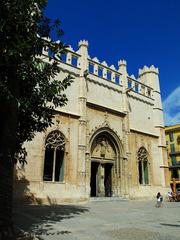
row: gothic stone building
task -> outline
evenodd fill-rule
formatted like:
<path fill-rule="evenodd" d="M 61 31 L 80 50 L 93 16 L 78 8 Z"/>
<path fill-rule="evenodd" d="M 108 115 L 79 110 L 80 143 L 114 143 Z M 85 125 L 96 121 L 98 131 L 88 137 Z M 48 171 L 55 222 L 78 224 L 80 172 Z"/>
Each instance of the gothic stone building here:
<path fill-rule="evenodd" d="M 114 65 L 108 66 L 104 60 L 101 64 L 97 58 L 90 58 L 88 54 L 88 42 L 84 40 L 79 42 L 79 48 L 76 52 L 70 47 L 64 61 L 60 61 L 59 65 L 62 71 L 58 76 L 59 80 L 70 74 L 75 78 L 72 84 L 67 90 L 66 93 L 69 100 L 65 107 L 57 108 L 53 121 L 55 124 L 44 133 L 37 134 L 32 142 L 26 144 L 28 164 L 23 168 L 17 166 L 17 174 L 15 192 L 17 198 L 23 195 L 43 202 L 52 201 L 56 203 L 66 201 L 87 200 L 91 197 L 105 196 L 109 197 L 114 196 L 131 197 L 133 198 L 154 196 L 156 192 L 165 188 L 167 184 L 166 175 L 167 156 L 166 155 L 162 107 L 158 73 L 158 69 L 153 66 L 139 69 L 138 80 L 133 75 L 129 76 L 127 72 L 125 60 L 119 60 L 117 70 Z"/>

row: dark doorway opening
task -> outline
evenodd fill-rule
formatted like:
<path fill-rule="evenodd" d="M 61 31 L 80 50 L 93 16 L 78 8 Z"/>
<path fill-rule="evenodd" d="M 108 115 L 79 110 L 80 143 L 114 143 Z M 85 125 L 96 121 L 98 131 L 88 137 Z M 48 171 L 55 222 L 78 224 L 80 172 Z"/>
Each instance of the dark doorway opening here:
<path fill-rule="evenodd" d="M 140 160 L 138 163 L 139 177 L 139 183 L 142 184 L 143 184 L 142 175 L 142 163 Z"/>
<path fill-rule="evenodd" d="M 97 196 L 98 186 L 98 171 L 99 163 L 97 162 L 91 162 L 91 179 L 90 183 L 91 193 L 91 197 L 95 197 Z"/>
<path fill-rule="evenodd" d="M 105 195 L 107 197 L 111 197 L 112 195 L 112 166 L 114 165 L 110 164 L 105 164 L 104 166 L 105 174 L 104 179 Z"/>

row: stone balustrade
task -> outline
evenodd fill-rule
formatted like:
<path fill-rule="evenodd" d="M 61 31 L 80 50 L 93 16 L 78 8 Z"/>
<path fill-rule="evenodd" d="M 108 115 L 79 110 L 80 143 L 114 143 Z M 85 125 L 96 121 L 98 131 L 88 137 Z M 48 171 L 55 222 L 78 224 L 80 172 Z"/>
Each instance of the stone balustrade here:
<path fill-rule="evenodd" d="M 80 63 L 79 58 L 80 60 L 80 54 L 79 54 L 73 50 L 73 49 L 70 45 L 68 49 L 67 48 L 67 53 L 65 57 L 65 61 L 66 63 L 75 67 L 80 68 Z"/>
<path fill-rule="evenodd" d="M 116 69 L 114 65 L 108 66 L 108 64 L 104 61 L 100 63 L 100 62 L 97 57 L 92 58 L 88 57 L 88 70 L 89 74 L 91 74 L 105 80 L 107 80 L 121 86 L 123 84 L 121 80 L 122 73 L 118 70 Z M 152 98 L 152 93 L 153 91 L 152 87 L 148 86 L 137 79 L 136 79 L 134 75 L 130 75 L 132 76 L 127 76 L 127 84 L 128 88 L 132 90 L 134 92 L 145 96 L 149 98 Z M 78 51 L 74 51 L 72 47 L 70 45 L 67 50 L 67 53 L 62 57 L 61 61 L 76 68 L 81 68 L 81 62 L 80 58 L 81 56 L 79 52 Z M 126 63 L 124 60 L 123 61 Z"/>
<path fill-rule="evenodd" d="M 128 79 L 128 88 L 135 92 L 150 98 L 152 98 L 152 93 L 153 91 L 151 90 L 154 90 L 150 87 L 142 83 L 136 79 L 135 79 L 134 75 L 132 75 L 126 79 Z"/>
<path fill-rule="evenodd" d="M 104 60 L 101 64 L 99 61 L 96 57 L 92 59 L 89 58 L 88 61 L 88 69 L 89 73 L 97 76 L 106 80 L 112 81 L 112 82 L 117 84 L 119 85 L 123 84 L 121 82 L 121 76 L 122 74 L 117 71 L 114 66 L 115 65 L 111 65 L 110 68 Z"/>

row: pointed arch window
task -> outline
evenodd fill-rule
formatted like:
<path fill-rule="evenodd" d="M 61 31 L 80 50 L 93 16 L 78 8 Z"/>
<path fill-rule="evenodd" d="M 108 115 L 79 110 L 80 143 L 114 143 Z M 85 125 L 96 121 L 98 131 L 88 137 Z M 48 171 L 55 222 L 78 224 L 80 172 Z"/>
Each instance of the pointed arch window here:
<path fill-rule="evenodd" d="M 149 184 L 149 175 L 148 171 L 149 173 L 148 164 L 148 154 L 147 150 L 143 147 L 141 147 L 138 151 L 137 156 L 138 154 L 138 163 L 139 179 L 139 183 L 142 184 Z"/>
<path fill-rule="evenodd" d="M 64 180 L 64 162 L 65 142 L 65 138 L 63 134 L 60 131 L 56 130 L 54 131 L 52 131 L 47 137 L 45 144 L 45 152 L 44 167 L 43 180 L 46 181 L 58 182 Z"/>

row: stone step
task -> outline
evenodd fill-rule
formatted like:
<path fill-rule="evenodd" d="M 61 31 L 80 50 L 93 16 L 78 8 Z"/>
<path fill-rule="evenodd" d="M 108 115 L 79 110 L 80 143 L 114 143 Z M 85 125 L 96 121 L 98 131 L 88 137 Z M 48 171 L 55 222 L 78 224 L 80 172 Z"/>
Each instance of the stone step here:
<path fill-rule="evenodd" d="M 127 201 L 127 199 L 123 197 L 90 197 L 90 202 L 104 202 L 119 201 Z"/>

